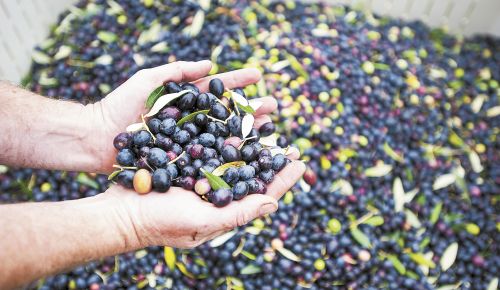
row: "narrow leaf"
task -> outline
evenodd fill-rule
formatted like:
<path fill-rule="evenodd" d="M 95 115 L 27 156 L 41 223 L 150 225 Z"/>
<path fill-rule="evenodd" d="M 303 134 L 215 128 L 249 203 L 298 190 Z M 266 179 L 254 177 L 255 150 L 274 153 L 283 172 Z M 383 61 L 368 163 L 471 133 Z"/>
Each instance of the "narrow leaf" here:
<path fill-rule="evenodd" d="M 417 217 L 411 210 L 407 209 L 405 210 L 406 220 L 412 227 L 417 228 L 417 229 L 421 227 L 421 224 Z"/>
<path fill-rule="evenodd" d="M 205 115 L 208 114 L 209 110 L 208 109 L 206 110 L 202 110 L 194 112 L 182 118 L 177 122 L 177 126 L 179 126 L 179 127 L 186 122 L 191 121 L 198 115 L 196 114 L 201 114 Z"/>
<path fill-rule="evenodd" d="M 383 224 L 384 224 L 384 220 L 382 216 L 374 216 L 363 222 L 363 224 L 367 224 L 373 226 L 379 226 Z"/>
<path fill-rule="evenodd" d="M 243 96 L 242 95 L 231 90 L 230 91 L 230 95 L 233 100 L 238 104 L 245 106 L 249 106 L 249 101 Z"/>
<path fill-rule="evenodd" d="M 177 93 L 167 94 L 162 96 L 158 98 L 152 107 L 150 111 L 144 116 L 146 117 L 150 117 L 155 115 L 169 103 L 185 94 L 190 92 L 190 90 L 184 90 L 182 91 Z"/>
<path fill-rule="evenodd" d="M 226 163 L 222 165 L 221 165 L 215 169 L 212 173 L 213 175 L 218 176 L 222 176 L 226 170 L 232 167 L 241 167 L 247 164 L 243 161 L 235 161 L 233 162 Z"/>
<path fill-rule="evenodd" d="M 255 111 L 257 111 L 263 104 L 263 102 L 258 99 L 253 99 L 249 100 L 249 106 Z"/>
<path fill-rule="evenodd" d="M 99 185 L 95 180 L 91 179 L 88 175 L 84 173 L 80 173 L 77 177 L 76 181 L 84 185 L 91 187 L 95 189 L 99 189 Z"/>
<path fill-rule="evenodd" d="M 406 273 L 406 269 L 404 265 L 401 262 L 396 255 L 388 255 L 387 257 L 392 263 L 394 267 L 399 273 L 403 275 Z"/>
<path fill-rule="evenodd" d="M 402 163 L 403 161 L 404 163 L 404 158 L 399 154 L 393 150 L 387 142 L 385 142 L 383 147 L 384 151 L 388 156 L 397 161 Z"/>
<path fill-rule="evenodd" d="M 33 61 L 39 64 L 48 64 L 51 62 L 51 58 L 43 52 L 36 50 L 34 52 L 33 50 L 32 57 Z"/>
<path fill-rule="evenodd" d="M 487 98 L 487 96 L 483 94 L 480 94 L 476 96 L 470 105 L 472 111 L 477 114 L 481 109 L 482 106 L 484 102 Z"/>
<path fill-rule="evenodd" d="M 108 54 L 103 54 L 94 60 L 94 63 L 97 64 L 105 66 L 112 64 L 113 60 L 112 56 Z"/>
<path fill-rule="evenodd" d="M 451 144 L 457 147 L 462 147 L 464 146 L 464 142 L 454 131 L 450 131 L 449 137 L 448 140 Z"/>
<path fill-rule="evenodd" d="M 176 262 L 176 255 L 173 248 L 171 247 L 164 247 L 164 257 L 166 264 L 171 271 L 174 271 Z"/>
<path fill-rule="evenodd" d="M 278 146 L 277 145 L 277 138 L 276 134 L 272 134 L 270 135 L 265 137 L 261 137 L 259 141 L 259 143 L 265 146 L 272 147 Z"/>
<path fill-rule="evenodd" d="M 294 69 L 297 74 L 303 77 L 307 80 L 309 79 L 309 75 L 306 70 L 302 67 L 302 64 L 298 61 L 296 57 L 290 54 L 286 53 L 285 52 L 285 56 L 293 69 Z"/>
<path fill-rule="evenodd" d="M 165 94 L 165 87 L 162 85 L 161 85 L 151 92 L 151 93 L 148 97 L 145 104 L 145 107 L 149 109 L 153 107 L 154 103 L 163 95 Z"/>
<path fill-rule="evenodd" d="M 499 283 L 499 279 L 497 278 L 493 278 L 490 282 L 487 287 L 487 290 L 496 290 L 498 287 Z"/>
<path fill-rule="evenodd" d="M 107 31 L 99 31 L 97 34 L 97 38 L 102 41 L 106 43 L 110 43 L 115 42 L 118 38 L 118 37 L 115 33 Z"/>
<path fill-rule="evenodd" d="M 447 270 L 452 266 L 456 259 L 458 251 L 458 243 L 454 242 L 455 243 L 450 244 L 444 252 L 440 260 L 440 264 L 443 272 Z"/>
<path fill-rule="evenodd" d="M 347 180 L 343 179 L 336 180 L 338 181 L 333 182 L 329 190 L 333 192 L 339 190 L 341 194 L 346 195 L 352 195 L 353 193 L 353 188 L 351 184 Z"/>
<path fill-rule="evenodd" d="M 394 204 L 395 210 L 396 212 L 400 212 L 403 210 L 405 202 L 405 194 L 403 186 L 401 179 L 398 177 L 394 179 L 393 186 Z"/>
<path fill-rule="evenodd" d="M 255 110 L 249 105 L 245 105 L 247 106 L 237 103 L 238 108 L 245 112 L 245 113 L 250 114 L 254 114 L 255 112 Z"/>
<path fill-rule="evenodd" d="M 183 263 L 179 262 L 177 262 L 176 265 L 180 272 L 186 276 L 192 279 L 195 279 L 195 276 L 187 270 L 187 269 Z"/>
<path fill-rule="evenodd" d="M 256 274 L 262 272 L 262 269 L 259 267 L 253 264 L 250 264 L 245 267 L 241 269 L 240 274 L 243 275 L 249 275 Z"/>
<path fill-rule="evenodd" d="M 484 169 L 481 163 L 480 157 L 478 155 L 475 151 L 471 150 L 470 151 L 468 155 L 471 166 L 474 172 L 479 173 Z"/>
<path fill-rule="evenodd" d="M 356 227 L 350 229 L 351 236 L 361 245 L 366 248 L 371 248 L 371 243 L 368 237 L 360 230 Z"/>
<path fill-rule="evenodd" d="M 242 130 L 242 134 L 243 138 L 246 138 L 250 133 L 253 127 L 255 120 L 254 116 L 250 114 L 248 114 L 244 116 L 242 120 L 242 126 L 241 124 Z"/>
<path fill-rule="evenodd" d="M 144 123 L 135 123 L 130 125 L 126 128 L 127 133 L 128 132 L 131 133 L 139 131 L 145 129 L 145 127 Z"/>
<path fill-rule="evenodd" d="M 240 253 L 244 256 L 249 259 L 254 261 L 254 259 L 255 261 L 257 257 L 253 254 L 247 251 L 244 250 Z"/>
<path fill-rule="evenodd" d="M 291 251 L 285 248 L 278 248 L 277 251 L 286 258 L 288 259 L 296 262 L 300 262 L 301 259 L 295 254 Z"/>
<path fill-rule="evenodd" d="M 365 171 L 364 172 L 367 177 L 381 177 L 386 175 L 392 171 L 392 166 L 387 164 L 383 164 L 383 163 L 376 166 L 365 169 Z"/>
<path fill-rule="evenodd" d="M 435 224 L 439 218 L 442 208 L 443 204 L 444 203 L 440 202 L 436 204 L 432 211 L 430 216 L 429 221 L 431 224 Z"/>
<path fill-rule="evenodd" d="M 58 60 L 63 59 L 69 56 L 70 55 L 72 50 L 71 47 L 64 45 L 62 45 L 58 50 L 56 54 L 54 56 L 54 60 Z"/>
<path fill-rule="evenodd" d="M 218 247 L 222 245 L 234 236 L 237 232 L 237 230 L 232 230 L 232 231 L 225 233 L 211 240 L 209 244 L 212 248 Z"/>
<path fill-rule="evenodd" d="M 433 186 L 433 190 L 438 190 L 446 187 L 452 184 L 456 181 L 456 177 L 454 174 L 448 173 L 450 174 L 445 174 L 440 176 L 434 181 Z"/>
<path fill-rule="evenodd" d="M 435 268 L 436 266 L 434 262 L 430 259 L 427 258 L 424 254 L 420 253 L 409 253 L 409 257 L 415 262 L 420 265 L 426 266 L 430 268 Z"/>
<path fill-rule="evenodd" d="M 211 173 L 202 168 L 200 169 L 207 178 L 209 183 L 211 186 L 212 190 L 217 190 L 221 188 L 225 188 L 230 189 L 230 187 L 222 178 Z"/>
<path fill-rule="evenodd" d="M 416 195 L 419 191 L 419 189 L 417 188 L 414 189 L 406 193 L 404 198 L 405 202 L 406 203 L 407 203 L 411 202 Z"/>
<path fill-rule="evenodd" d="M 111 173 L 108 177 L 108 179 L 109 181 L 114 179 L 119 173 L 123 171 L 124 170 L 119 169 L 121 170 L 117 170 Z"/>
<path fill-rule="evenodd" d="M 205 18 L 205 14 L 203 10 L 198 10 L 193 18 L 191 25 L 185 28 L 184 31 L 188 36 L 192 37 L 196 37 L 200 32 L 203 26 Z"/>
<path fill-rule="evenodd" d="M 489 117 L 496 117 L 500 115 L 500 106 L 496 106 L 491 108 L 486 111 L 486 116 Z"/>

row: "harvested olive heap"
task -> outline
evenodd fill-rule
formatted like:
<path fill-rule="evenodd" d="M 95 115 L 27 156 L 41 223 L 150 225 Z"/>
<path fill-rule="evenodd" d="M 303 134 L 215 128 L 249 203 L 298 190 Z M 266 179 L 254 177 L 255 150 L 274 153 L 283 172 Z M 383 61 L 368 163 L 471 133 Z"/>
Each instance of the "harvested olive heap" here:
<path fill-rule="evenodd" d="M 146 107 L 151 110 L 142 118 L 143 122 L 130 125 L 127 131 L 117 135 L 114 140 L 114 147 L 119 151 L 116 158 L 118 169 L 110 177 L 115 177 L 118 183 L 141 194 L 146 194 L 153 189 L 158 192 L 167 192 L 172 183 L 187 190 L 193 190 L 203 198 L 219 207 L 225 206 L 233 200 L 240 200 L 248 194 L 266 194 L 266 185 L 272 182 L 275 174 L 283 169 L 290 161 L 285 155 L 290 151 L 279 146 L 287 146 L 287 140 L 283 136 L 277 137 L 274 133 L 275 127 L 272 122 L 265 123 L 257 129 L 253 127 L 255 120 L 253 114 L 263 102 L 257 101 L 250 103 L 241 89 L 233 91 L 228 90 L 228 98 L 224 97 L 225 88 L 223 82 L 215 77 L 209 83 L 209 92 L 201 94 L 196 86 L 190 83 L 180 84 L 168 82 L 154 90 L 146 101 Z"/>
<path fill-rule="evenodd" d="M 213 73 L 251 66 L 261 68 L 263 80 L 244 89 L 247 96 L 275 96 L 280 103 L 274 119 L 277 132 L 301 150 L 309 166 L 303 180 L 283 197 L 277 212 L 192 250 L 153 247 L 89 263 L 66 273 L 47 278 L 31 287 L 43 289 L 303 289 L 497 289 L 500 260 L 498 244 L 499 237 L 498 194 L 500 190 L 499 96 L 500 64 L 500 39 L 487 36 L 478 36 L 465 39 L 430 29 L 421 23 L 384 18 L 343 7 L 288 2 L 269 4 L 241 1 L 200 2 L 190 1 L 101 1 L 82 1 L 61 15 L 49 38 L 35 51 L 33 66 L 26 81 L 29 88 L 43 95 L 88 103 L 97 101 L 140 69 L 178 60 L 210 59 L 216 64 Z M 3 202 L 75 199 L 101 192 L 107 177 L 56 171 L 2 168 L 0 179 Z"/>

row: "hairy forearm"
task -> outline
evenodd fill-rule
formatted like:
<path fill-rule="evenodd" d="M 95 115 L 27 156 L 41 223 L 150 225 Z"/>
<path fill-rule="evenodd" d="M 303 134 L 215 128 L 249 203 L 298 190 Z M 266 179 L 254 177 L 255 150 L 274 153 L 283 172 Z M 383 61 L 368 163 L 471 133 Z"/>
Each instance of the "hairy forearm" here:
<path fill-rule="evenodd" d="M 93 137 L 91 133 L 92 108 L 71 102 L 52 100 L 35 94 L 4 82 L 0 82 L 0 117 L 2 121 L 0 125 L 0 163 L 13 166 L 68 170 L 97 171 L 101 166 L 98 153 L 93 147 L 88 145 Z"/>
<path fill-rule="evenodd" d="M 0 262 L 0 289 L 8 289 L 26 284 L 44 276 L 56 273 L 85 262 L 127 251 L 140 247 L 139 243 L 127 214 L 118 204 L 114 197 L 103 194 L 98 196 L 80 200 L 48 203 L 31 203 L 0 206 L 0 237 Z"/>

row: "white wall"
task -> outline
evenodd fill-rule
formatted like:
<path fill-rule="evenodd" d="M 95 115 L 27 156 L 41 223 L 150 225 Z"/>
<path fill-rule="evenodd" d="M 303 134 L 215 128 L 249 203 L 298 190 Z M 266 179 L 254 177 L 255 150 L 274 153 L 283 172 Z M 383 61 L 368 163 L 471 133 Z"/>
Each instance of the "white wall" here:
<path fill-rule="evenodd" d="M 56 21 L 58 14 L 69 7 L 73 1 L 69 0 L 0 0 L 0 79 L 19 82 L 28 69 L 31 61 L 30 57 L 31 51 L 35 44 L 39 43 L 47 36 L 50 25 Z M 479 32 L 492 34 L 500 36 L 500 0 L 355 0 L 351 1 L 345 0 L 327 0 L 322 2 L 350 4 L 355 7 L 361 6 L 381 14 L 408 19 L 420 19 L 435 27 L 446 27 L 452 32 L 467 35 Z"/>

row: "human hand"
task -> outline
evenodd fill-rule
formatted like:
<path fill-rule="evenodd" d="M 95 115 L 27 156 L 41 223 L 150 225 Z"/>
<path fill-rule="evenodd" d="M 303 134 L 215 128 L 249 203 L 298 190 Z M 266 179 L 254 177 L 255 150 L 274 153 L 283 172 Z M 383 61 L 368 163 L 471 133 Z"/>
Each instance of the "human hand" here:
<path fill-rule="evenodd" d="M 224 233 L 236 227 L 241 226 L 256 218 L 276 211 L 278 207 L 277 201 L 295 184 L 305 171 L 305 166 L 303 162 L 296 160 L 300 157 L 297 152 L 288 156 L 293 161 L 275 176 L 272 183 L 268 185 L 266 194 L 250 194 L 241 200 L 233 201 L 227 206 L 219 208 L 210 203 L 203 200 L 193 192 L 185 190 L 179 187 L 171 187 L 167 193 L 152 192 L 146 195 L 140 195 L 133 191 L 116 185 L 107 190 L 102 196 L 113 198 L 114 207 L 120 209 L 118 216 L 120 220 L 118 224 L 125 225 L 126 239 L 133 242 L 132 248 L 139 248 L 156 245 L 163 245 L 181 248 L 190 248 L 195 247 Z"/>
<path fill-rule="evenodd" d="M 243 69 L 211 76 L 207 76 L 212 66 L 210 61 L 187 62 L 179 61 L 172 63 L 139 71 L 128 80 L 109 94 L 99 102 L 89 106 L 91 119 L 91 131 L 89 145 L 93 147 L 93 152 L 96 152 L 97 164 L 97 171 L 103 173 L 109 173 L 113 170 L 112 166 L 115 162 L 116 150 L 113 145 L 113 140 L 116 135 L 124 131 L 127 126 L 134 123 L 141 122 L 140 114 L 146 114 L 147 110 L 144 105 L 146 100 L 151 92 L 165 81 L 184 82 L 192 82 L 202 91 L 207 91 L 210 79 L 215 78 L 221 79 L 227 88 L 243 87 L 256 82 L 260 79 L 261 75 L 257 69 Z M 266 114 L 276 110 L 276 101 L 272 98 L 262 98 L 263 104 L 256 113 L 256 125 L 271 121 Z"/>

